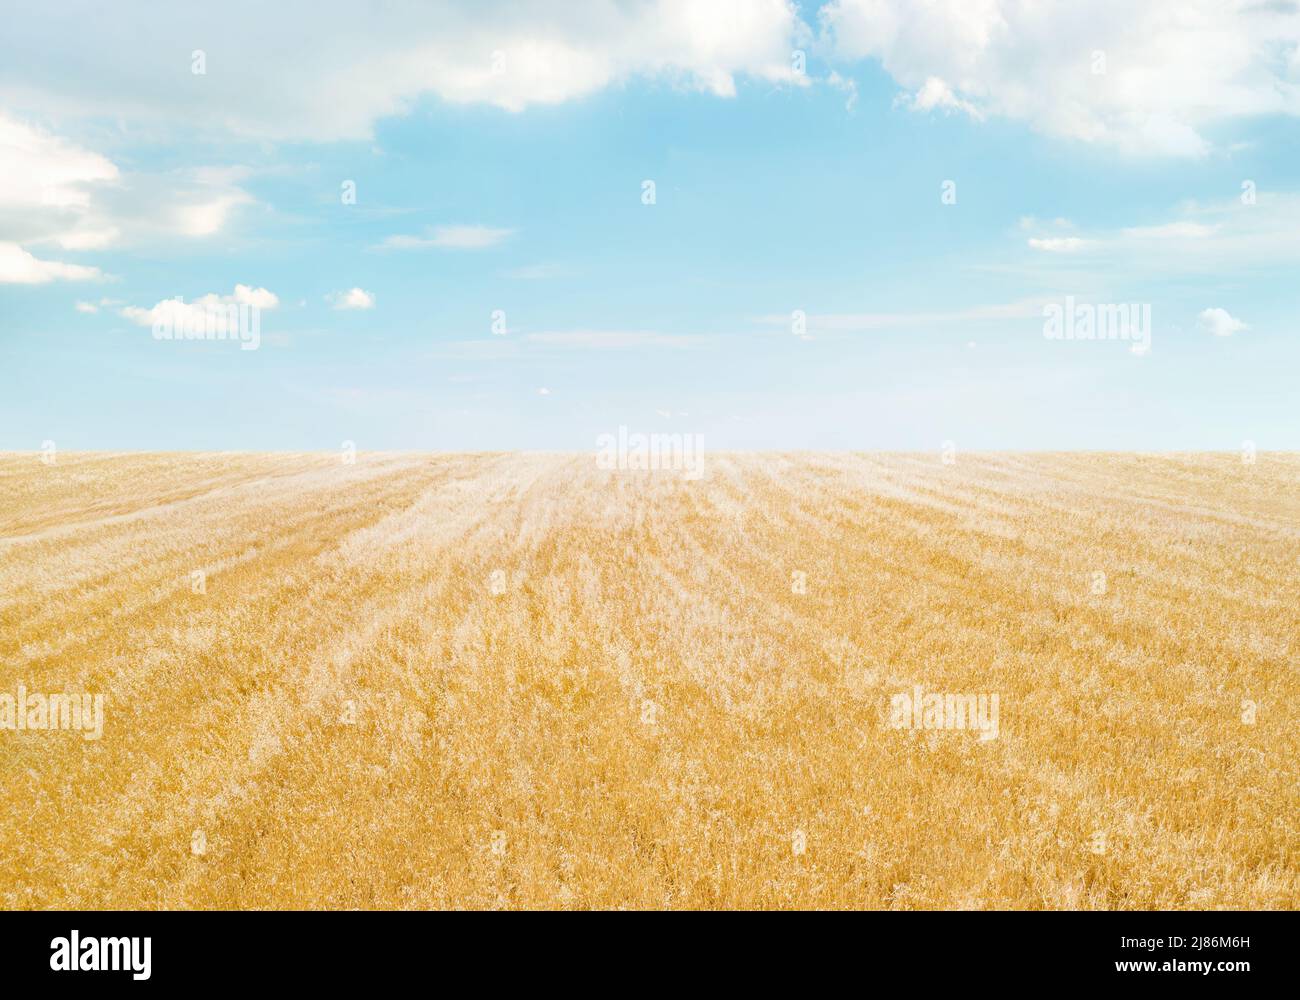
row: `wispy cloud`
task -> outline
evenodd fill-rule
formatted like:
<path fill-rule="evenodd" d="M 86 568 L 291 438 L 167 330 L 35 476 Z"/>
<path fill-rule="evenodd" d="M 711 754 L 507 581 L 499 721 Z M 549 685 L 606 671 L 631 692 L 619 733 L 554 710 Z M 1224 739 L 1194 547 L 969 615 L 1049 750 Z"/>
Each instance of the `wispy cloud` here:
<path fill-rule="evenodd" d="M 1269 267 L 1300 261 L 1300 243 L 1293 235 L 1300 226 L 1300 195 L 1260 192 L 1257 204 L 1247 204 L 1237 197 L 1214 202 L 1187 202 L 1177 207 L 1165 221 L 1087 232 L 1081 235 L 1060 235 L 1061 228 L 1075 228 L 1062 220 L 1045 224 L 1032 219 L 1021 220 L 1020 228 L 1034 233 L 1028 240 L 1029 248 L 1051 255 L 1085 259 L 1088 266 L 1112 275 L 1198 273 L 1240 266 Z M 1038 257 L 1047 267 L 1047 257 Z"/>
<path fill-rule="evenodd" d="M 103 278 L 102 272 L 96 267 L 65 263 L 59 261 L 39 259 L 13 242 L 0 242 L 0 284 L 43 284 L 58 280 L 73 281 L 96 280 Z"/>
<path fill-rule="evenodd" d="M 853 78 L 843 76 L 836 71 L 831 71 L 825 79 L 825 83 L 832 88 L 846 94 L 844 107 L 846 112 L 853 113 L 859 98 L 856 82 Z"/>
<path fill-rule="evenodd" d="M 448 249 L 485 249 L 498 246 L 516 232 L 509 228 L 498 228 L 481 225 L 449 225 L 431 227 L 424 236 L 399 234 L 387 237 L 381 244 L 382 248 L 400 250 L 437 248 Z"/>
<path fill-rule="evenodd" d="M 618 350 L 652 347 L 682 349 L 698 346 L 702 340 L 699 336 L 671 334 L 654 331 L 572 330 L 568 331 L 548 331 L 526 334 L 523 339 L 529 343 L 558 348 L 573 349 Z"/>
<path fill-rule="evenodd" d="M 1034 249 L 1046 252 L 1066 253 L 1075 252 L 1089 247 L 1093 245 L 1092 241 L 1076 237 L 1045 237 L 1041 238 L 1031 238 L 1027 241 L 1029 246 Z"/>
<path fill-rule="evenodd" d="M 807 329 L 812 332 L 855 333 L 911 327 L 1031 318 L 1042 318 L 1042 309 L 1048 298 L 1036 297 L 1005 303 L 978 305 L 949 311 L 879 312 L 825 314 L 810 314 L 806 316 Z M 792 321 L 790 314 L 769 314 L 757 318 L 760 323 L 789 327 Z"/>
<path fill-rule="evenodd" d="M 1213 235 L 1220 227 L 1217 223 L 1213 225 L 1189 221 L 1179 221 L 1150 226 L 1128 227 L 1121 230 L 1123 236 L 1131 239 L 1144 240 L 1190 240 L 1205 239 Z"/>

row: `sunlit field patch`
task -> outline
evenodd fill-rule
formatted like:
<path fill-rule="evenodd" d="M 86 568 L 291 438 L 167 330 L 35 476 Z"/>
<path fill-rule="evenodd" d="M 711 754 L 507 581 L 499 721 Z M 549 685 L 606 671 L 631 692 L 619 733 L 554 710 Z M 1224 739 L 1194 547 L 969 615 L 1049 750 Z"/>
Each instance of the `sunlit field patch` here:
<path fill-rule="evenodd" d="M 6 907 L 1276 908 L 1300 905 L 1299 672 L 1300 456 L 1082 454 L 890 455 L 816 453 L 709 455 L 699 478 L 603 469 L 593 455 L 445 455 L 61 455 L 49 465 L 28 454 L 0 456 L 0 693 L 12 697 L 12 727 L 0 728 L 0 904 Z M 19 685 L 27 692 L 103 697 L 102 734 L 17 725 Z"/>

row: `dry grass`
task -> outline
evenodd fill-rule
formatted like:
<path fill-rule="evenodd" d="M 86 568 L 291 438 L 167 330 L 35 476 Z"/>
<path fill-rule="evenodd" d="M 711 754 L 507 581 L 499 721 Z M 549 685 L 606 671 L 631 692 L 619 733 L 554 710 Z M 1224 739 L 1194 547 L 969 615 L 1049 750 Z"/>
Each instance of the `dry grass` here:
<path fill-rule="evenodd" d="M 0 732 L 0 905 L 7 907 L 1295 907 L 1300 900 L 1296 726 L 1300 455 L 1261 454 L 1253 467 L 1233 455 L 964 455 L 950 468 L 933 456 L 796 454 L 710 457 L 706 480 L 599 472 L 590 456 L 361 455 L 354 466 L 324 455 L 61 455 L 53 467 L 29 455 L 0 455 L 0 690 L 105 692 L 106 730 L 97 743 L 68 732 Z M 1000 738 L 889 728 L 890 696 L 917 683 L 931 691 L 1000 693 Z M 191 571 L 206 572 L 206 595 L 191 592 Z M 807 573 L 807 594 L 791 593 L 793 572 Z M 1256 723 L 1243 723 L 1243 700 L 1258 703 Z M 1106 573 L 1106 594 L 1091 592 L 1093 572 Z"/>

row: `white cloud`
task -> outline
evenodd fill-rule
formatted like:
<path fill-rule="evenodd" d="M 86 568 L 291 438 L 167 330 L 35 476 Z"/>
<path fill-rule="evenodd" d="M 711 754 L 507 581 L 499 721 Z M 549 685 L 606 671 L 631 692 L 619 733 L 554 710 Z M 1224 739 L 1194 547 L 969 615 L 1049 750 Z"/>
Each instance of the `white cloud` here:
<path fill-rule="evenodd" d="M 103 156 L 85 149 L 36 125 L 28 124 L 0 111 L 0 235 L 25 243 L 53 243 L 66 250 L 94 250 L 115 241 L 118 231 L 111 225 L 86 224 L 95 194 L 120 182 L 119 168 Z"/>
<path fill-rule="evenodd" d="M 497 228 L 481 225 L 452 225 L 432 227 L 428 236 L 397 235 L 387 237 L 381 246 L 390 249 L 419 249 L 432 248 L 455 249 L 484 249 L 499 245 L 512 235 L 514 230 L 507 228 Z"/>
<path fill-rule="evenodd" d="M 75 302 L 75 311 L 88 314 L 93 314 L 99 312 L 99 307 L 93 303 L 82 301 Z"/>
<path fill-rule="evenodd" d="M 825 81 L 827 85 L 845 94 L 846 98 L 844 107 L 846 112 L 853 112 L 858 102 L 858 94 L 856 80 L 843 76 L 836 71 L 830 71 Z"/>
<path fill-rule="evenodd" d="M 57 280 L 83 281 L 101 279 L 103 275 L 99 268 L 37 258 L 14 242 L 0 242 L 0 284 L 43 284 Z"/>
<path fill-rule="evenodd" d="M 546 387 L 542 387 L 537 390 L 538 395 L 547 396 L 551 394 L 551 390 Z"/>
<path fill-rule="evenodd" d="M 117 242 L 121 234 L 118 228 L 112 225 L 102 228 L 80 228 L 58 234 L 52 238 L 61 248 L 71 250 L 93 250 L 106 248 Z"/>
<path fill-rule="evenodd" d="M 1047 252 L 1074 252 L 1092 245 L 1092 241 L 1087 240 L 1077 237 L 1047 237 L 1043 238 L 1029 238 L 1027 242 L 1031 248 Z"/>
<path fill-rule="evenodd" d="M 210 236 L 224 229 L 234 208 L 254 201 L 236 182 L 248 174 L 244 168 L 196 168 L 156 174 L 124 173 L 107 158 L 37 126 L 0 112 L 0 238 L 26 245 L 50 245 L 73 251 L 99 250 L 141 240 Z"/>
<path fill-rule="evenodd" d="M 38 127 L 21 122 L 0 111 L 0 207 L 23 206 L 43 206 L 50 209 L 85 208 L 89 206 L 92 189 L 95 185 L 119 180 L 119 169 L 105 157 L 77 146 Z"/>
<path fill-rule="evenodd" d="M 1198 322 L 1202 330 L 1216 336 L 1226 337 L 1250 328 L 1248 325 L 1238 319 L 1233 317 L 1225 310 L 1221 308 L 1207 308 L 1198 315 Z"/>
<path fill-rule="evenodd" d="M 913 95 L 903 95 L 901 102 L 917 111 L 927 111 L 935 109 L 964 112 L 976 120 L 982 120 L 984 115 L 978 108 L 969 102 L 958 98 L 946 82 L 938 77 L 930 76 Z"/>
<path fill-rule="evenodd" d="M 177 329 L 191 326 L 202 320 L 214 322 L 218 332 L 234 332 L 228 325 L 229 312 L 214 308 L 219 306 L 246 305 L 262 310 L 272 310 L 279 306 L 278 296 L 264 288 L 238 284 L 231 295 L 206 294 L 187 303 L 181 298 L 165 299 L 148 308 L 127 305 L 118 310 L 119 315 L 139 325 L 152 327 L 159 322 L 164 322 Z"/>
<path fill-rule="evenodd" d="M 355 287 L 345 292 L 333 292 L 325 298 L 334 310 L 367 310 L 373 308 L 375 304 L 374 294 L 359 287 Z"/>
<path fill-rule="evenodd" d="M 1018 227 L 1025 231 L 1032 231 L 1044 228 L 1052 228 L 1059 230 L 1071 231 L 1076 228 L 1068 218 L 1060 217 L 1050 220 L 1042 220 L 1033 216 L 1023 216 L 1018 221 Z"/>
<path fill-rule="evenodd" d="M 820 332 L 853 333 L 921 326 L 961 325 L 973 322 L 998 322 L 1014 319 L 1041 318 L 1043 306 L 1048 299 L 1034 298 L 1011 302 L 974 306 L 947 311 L 884 312 L 824 314 L 809 314 L 806 318 L 808 329 Z M 789 328 L 790 314 L 773 314 L 759 317 L 760 322 Z"/>
<path fill-rule="evenodd" d="M 278 296 L 264 288 L 253 288 L 241 284 L 237 284 L 229 300 L 237 304 L 247 304 L 263 309 L 276 309 L 279 304 Z"/>
<path fill-rule="evenodd" d="M 172 210 L 176 228 L 183 235 L 199 237 L 212 235 L 219 232 L 223 229 L 232 210 L 237 206 L 250 203 L 254 200 L 245 192 L 237 190 L 223 193 L 200 201 L 178 205 Z"/>
<path fill-rule="evenodd" d="M 1035 3 L 1013 0 L 833 0 L 820 11 L 824 37 L 840 59 L 876 58 L 910 95 L 902 101 L 916 109 L 943 108 L 1023 120 L 1045 134 L 1111 146 L 1132 154 L 1203 156 L 1210 146 L 1201 130 L 1219 120 L 1262 114 L 1300 114 L 1300 17 L 1295 4 L 1234 0 L 1095 0 L 1085 4 L 1064 0 Z"/>
<path fill-rule="evenodd" d="M 1241 266 L 1269 269 L 1288 269 L 1300 261 L 1300 243 L 1294 236 L 1300 225 L 1300 195 L 1260 192 L 1256 205 L 1245 205 L 1236 197 L 1210 203 L 1187 202 L 1177 207 L 1166 221 L 1088 232 L 1078 236 L 1059 236 L 1052 227 L 1032 219 L 1022 220 L 1021 228 L 1037 232 L 1027 240 L 1031 249 L 1049 252 L 1036 258 L 1044 263 L 1062 255 L 1073 261 L 1083 257 L 1096 266 L 1104 263 L 1111 273 L 1135 274 L 1219 272 Z"/>
<path fill-rule="evenodd" d="M 1212 236 L 1219 226 L 1187 221 L 1181 221 L 1151 226 L 1123 228 L 1122 234 L 1127 237 L 1144 240 L 1177 240 L 1202 239 Z"/>
<path fill-rule="evenodd" d="M 218 18 L 202 8 L 179 4 L 159 5 L 136 17 L 96 5 L 78 11 L 77 32 L 66 31 L 66 14 L 35 4 L 7 21 L 0 42 L 0 99 L 50 112 L 166 119 L 282 141 L 371 138 L 376 119 L 406 112 L 424 94 L 455 104 L 486 104 L 512 112 L 578 98 L 637 77 L 653 77 L 687 89 L 731 97 L 741 76 L 806 86 L 806 78 L 793 72 L 789 54 L 805 30 L 789 0 L 631 0 L 573 0 L 564 4 L 526 4 L 489 0 L 431 0 L 420 4 L 379 4 L 359 16 L 352 4 L 286 0 L 271 7 L 248 0 L 228 0 Z M 192 77 L 188 53 L 200 46 L 207 54 L 206 76 Z M 141 32 L 146 26 L 150 58 L 141 58 Z M 281 41 L 292 34 L 296 43 L 287 49 Z"/>

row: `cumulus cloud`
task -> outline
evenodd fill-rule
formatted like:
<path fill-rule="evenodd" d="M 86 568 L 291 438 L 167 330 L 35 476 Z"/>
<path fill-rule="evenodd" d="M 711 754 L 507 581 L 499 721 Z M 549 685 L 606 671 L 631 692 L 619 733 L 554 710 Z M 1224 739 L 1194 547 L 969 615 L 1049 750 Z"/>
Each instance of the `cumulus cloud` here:
<path fill-rule="evenodd" d="M 52 246 L 71 251 L 100 250 L 129 243 L 167 238 L 212 236 L 225 228 L 234 209 L 255 200 L 236 183 L 249 173 L 245 168 L 192 168 L 162 173 L 124 172 L 106 157 L 36 125 L 0 111 L 0 237 L 26 246 Z"/>
<path fill-rule="evenodd" d="M 99 268 L 49 260 L 39 259 L 13 242 L 0 242 L 0 284 L 43 284 L 58 280 L 77 281 L 102 279 L 103 275 Z"/>
<path fill-rule="evenodd" d="M 373 308 L 375 304 L 375 298 L 373 294 L 359 287 L 355 287 L 345 292 L 332 292 L 326 298 L 332 309 L 339 310 L 367 310 Z"/>
<path fill-rule="evenodd" d="M 160 5 L 149 13 L 150 52 L 181 54 L 174 58 L 138 58 L 139 22 L 110 7 L 85 6 L 78 14 L 79 31 L 64 31 L 66 14 L 36 4 L 8 22 L 0 41 L 0 102 L 46 115 L 113 117 L 139 124 L 178 122 L 219 133 L 280 141 L 370 139 L 378 119 L 407 113 L 422 99 L 499 108 L 509 112 L 568 101 L 640 78 L 727 98 L 745 78 L 805 87 L 811 79 L 791 66 L 791 50 L 814 42 L 791 0 L 575 0 L 563 5 L 522 4 L 508 0 L 433 0 L 419 4 L 384 4 L 358 17 L 350 4 L 287 0 L 269 9 L 250 0 L 232 0 L 217 10 L 182 4 Z M 1098 0 L 1084 5 L 1070 0 L 831 0 L 820 10 L 821 48 L 842 63 L 877 59 L 902 87 L 901 103 L 920 112 L 941 111 L 1024 120 L 1043 133 L 1144 153 L 1198 156 L 1208 152 L 1207 126 L 1224 119 L 1263 114 L 1300 114 L 1300 13 L 1294 3 L 1248 0 Z M 61 195 L 76 197 L 80 173 L 105 169 L 90 157 L 79 161 Z M 192 77 L 188 55 L 200 43 L 208 56 L 205 76 Z M 854 98 L 852 80 L 832 71 L 826 81 Z M 291 32 L 299 42 L 289 51 L 277 41 Z"/>
<path fill-rule="evenodd" d="M 507 228 L 497 228 L 481 225 L 451 225 L 432 227 L 425 236 L 395 235 L 387 237 L 382 244 L 383 249 L 418 249 L 433 248 L 456 249 L 484 249 L 499 245 L 512 235 L 514 230 Z"/>
<path fill-rule="evenodd" d="M 40 205 L 53 209 L 88 207 L 94 185 L 118 180 L 119 169 L 105 157 L 80 147 L 39 127 L 22 122 L 0 111 L 0 203 L 0 207 Z"/>
<path fill-rule="evenodd" d="M 1238 332 L 1249 329 L 1248 325 L 1228 313 L 1225 309 L 1213 307 L 1204 309 L 1199 315 L 1198 321 L 1202 330 L 1216 336 L 1226 337 Z"/>
<path fill-rule="evenodd" d="M 926 111 L 937 109 L 948 111 L 962 111 L 977 120 L 982 120 L 984 115 L 975 105 L 968 101 L 958 98 L 947 83 L 939 77 L 930 76 L 913 95 L 903 95 L 899 103 L 908 106 L 917 111 Z"/>
<path fill-rule="evenodd" d="M 272 310 L 279 306 L 279 297 L 265 288 L 237 284 L 230 295 L 208 293 L 187 303 L 181 298 L 165 299 L 148 308 L 126 305 L 118 310 L 119 315 L 139 325 L 152 327 L 161 324 L 173 329 L 184 329 L 208 323 L 218 332 L 234 333 L 236 324 L 234 317 L 237 313 L 230 306 L 247 306 L 262 310 Z"/>
<path fill-rule="evenodd" d="M 1098 0 L 1085 4 L 1062 0 L 1031 4 L 1017 0 L 833 0 L 820 11 L 825 42 L 840 59 L 876 58 L 906 92 L 902 103 L 921 111 L 937 108 L 1023 120 L 1045 134 L 1114 147 L 1133 154 L 1202 156 L 1210 149 L 1202 129 L 1218 120 L 1258 114 L 1300 114 L 1300 17 L 1295 4 L 1234 0 Z"/>
<path fill-rule="evenodd" d="M 26 123 L 0 111 L 0 234 L 25 243 L 53 243 L 66 250 L 96 249 L 114 241 L 118 231 L 110 224 L 94 221 L 92 199 L 105 188 L 120 181 L 120 171 L 110 160 L 35 125 Z"/>
<path fill-rule="evenodd" d="M 360 15 L 353 4 L 287 0 L 272 7 L 249 0 L 231 0 L 218 9 L 180 4 L 150 6 L 148 17 L 149 58 L 140 58 L 140 20 L 97 5 L 79 9 L 77 32 L 66 31 L 66 13 L 35 4 L 8 22 L 0 39 L 0 102 L 17 97 L 47 113 L 83 113 L 164 118 L 278 140 L 370 139 L 376 119 L 405 112 L 425 94 L 452 104 L 485 104 L 511 112 L 575 99 L 637 77 L 652 77 L 686 89 L 729 97 L 742 77 L 804 85 L 807 79 L 792 70 L 790 52 L 803 27 L 790 0 L 630 0 L 618 3 L 596 0 L 541 5 L 494 0 L 431 0 L 421 3 L 371 5 Z M 196 46 L 206 50 L 206 74 L 197 81 L 191 77 L 189 54 Z M 280 41 L 291 34 L 297 43 L 287 50 Z"/>

